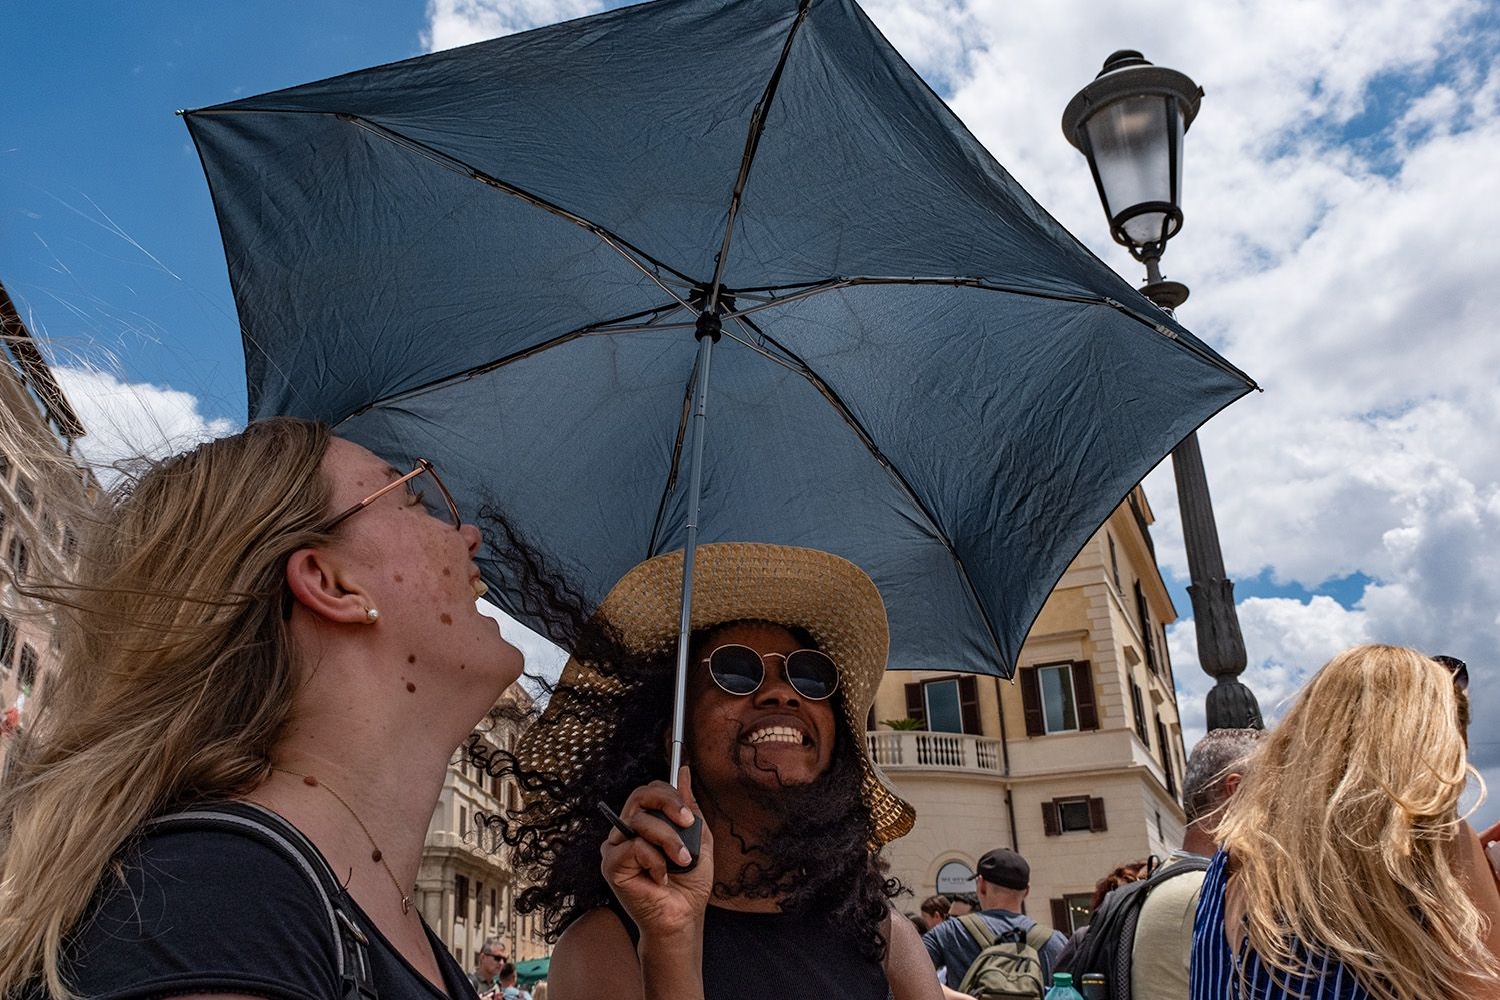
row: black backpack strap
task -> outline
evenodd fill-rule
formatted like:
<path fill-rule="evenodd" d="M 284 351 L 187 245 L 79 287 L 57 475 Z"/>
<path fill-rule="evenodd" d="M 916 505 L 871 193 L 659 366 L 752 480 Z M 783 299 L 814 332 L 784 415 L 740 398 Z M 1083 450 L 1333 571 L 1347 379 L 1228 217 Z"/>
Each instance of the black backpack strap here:
<path fill-rule="evenodd" d="M 253 838 L 271 847 L 288 859 L 312 885 L 323 905 L 336 946 L 336 972 L 341 984 L 341 1000 L 379 1000 L 369 958 L 369 940 L 340 901 L 343 897 L 343 886 L 319 851 L 301 832 L 275 813 L 251 803 L 228 802 L 200 806 L 151 819 L 144 825 L 147 832 L 163 832 L 211 829 L 236 833 Z"/>
<path fill-rule="evenodd" d="M 1140 916 L 1146 897 L 1161 883 L 1190 872 L 1205 872 L 1210 860 L 1193 854 L 1157 869 L 1151 876 L 1141 882 L 1132 885 L 1132 895 L 1139 894 L 1140 899 L 1126 909 L 1122 915 L 1119 938 L 1120 946 L 1116 951 L 1111 980 L 1111 1000 L 1132 1000 L 1131 981 L 1133 961 L 1133 946 Z"/>

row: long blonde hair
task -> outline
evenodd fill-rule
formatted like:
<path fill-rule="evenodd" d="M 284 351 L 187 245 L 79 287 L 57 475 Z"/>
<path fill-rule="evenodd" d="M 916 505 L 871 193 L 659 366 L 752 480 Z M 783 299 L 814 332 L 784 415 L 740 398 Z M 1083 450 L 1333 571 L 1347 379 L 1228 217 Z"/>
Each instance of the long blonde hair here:
<path fill-rule="evenodd" d="M 1483 944 L 1484 918 L 1469 898 L 1459 866 L 1459 800 L 1471 772 L 1459 719 L 1461 697 L 1449 673 L 1427 656 L 1406 648 L 1367 644 L 1334 656 L 1308 683 L 1289 712 L 1261 746 L 1218 831 L 1228 848 L 1247 913 L 1249 942 L 1265 963 L 1290 976 L 1305 971 L 1296 943 L 1336 956 L 1375 997 L 1432 1000 L 1461 996 L 1474 977 L 1495 979 L 1496 963 Z"/>
<path fill-rule="evenodd" d="M 285 562 L 294 550 L 321 542 L 331 488 L 319 469 L 331 435 L 325 425 L 277 418 L 160 463 L 109 491 L 71 492 L 76 502 L 59 520 L 74 525 L 82 540 L 76 569 L 41 569 L 14 585 L 54 614 L 60 662 L 42 682 L 38 712 L 14 750 L 0 793 L 0 997 L 40 974 L 56 999 L 71 995 L 59 972 L 60 949 L 119 850 L 148 817 L 186 803 L 227 796 L 254 787 L 269 775 L 270 750 L 291 708 L 296 679 L 286 612 Z M 47 478 L 46 459 L 32 450 L 33 476 Z M 70 491 L 54 490 L 48 500 L 62 504 Z"/>

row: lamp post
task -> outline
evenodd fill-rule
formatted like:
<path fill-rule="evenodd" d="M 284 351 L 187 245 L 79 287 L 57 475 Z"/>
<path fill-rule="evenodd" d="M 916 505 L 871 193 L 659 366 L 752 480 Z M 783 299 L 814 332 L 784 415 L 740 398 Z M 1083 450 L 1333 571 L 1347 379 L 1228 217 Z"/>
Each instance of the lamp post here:
<path fill-rule="evenodd" d="M 1151 64 L 1137 51 L 1121 50 L 1109 56 L 1097 78 L 1072 97 L 1061 120 L 1065 136 L 1088 160 L 1114 239 L 1147 268 L 1142 294 L 1170 315 L 1189 297 L 1186 285 L 1162 279 L 1159 263 L 1167 242 L 1180 230 L 1184 218 L 1180 206 L 1183 137 L 1200 107 L 1202 90 L 1184 73 Z M 1207 697 L 1207 729 L 1264 727 L 1255 694 L 1238 679 L 1246 665 L 1246 653 L 1233 599 L 1233 583 L 1226 576 L 1211 500 L 1196 433 L 1189 434 L 1173 451 L 1172 456 L 1191 582 L 1188 588 L 1193 607 L 1200 665 L 1216 682 Z"/>

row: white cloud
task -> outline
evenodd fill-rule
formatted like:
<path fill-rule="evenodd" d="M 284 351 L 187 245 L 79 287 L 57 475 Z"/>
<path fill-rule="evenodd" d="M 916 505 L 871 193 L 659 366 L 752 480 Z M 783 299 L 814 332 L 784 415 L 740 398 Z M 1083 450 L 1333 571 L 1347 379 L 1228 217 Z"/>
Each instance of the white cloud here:
<path fill-rule="evenodd" d="M 85 461 L 103 472 L 102 478 L 109 478 L 107 467 L 141 457 L 165 457 L 208 439 L 231 433 L 238 427 L 231 421 L 206 417 L 201 411 L 199 401 L 189 393 L 151 384 L 126 382 L 106 371 L 61 365 L 52 371 L 88 433 L 76 443 Z"/>
<path fill-rule="evenodd" d="M 427 7 L 428 28 L 421 33 L 421 44 L 426 51 L 436 51 L 464 45 L 586 15 L 602 9 L 606 5 L 592 0 L 429 0 Z"/>

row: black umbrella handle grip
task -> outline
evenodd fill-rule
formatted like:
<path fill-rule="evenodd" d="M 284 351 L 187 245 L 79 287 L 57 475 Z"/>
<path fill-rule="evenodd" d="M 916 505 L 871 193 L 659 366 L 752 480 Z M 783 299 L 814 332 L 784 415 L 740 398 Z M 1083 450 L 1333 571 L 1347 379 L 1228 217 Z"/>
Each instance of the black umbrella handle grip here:
<path fill-rule="evenodd" d="M 659 810 L 646 810 L 647 814 L 652 815 L 677 830 L 679 837 L 690 854 L 690 861 L 685 865 L 677 863 L 670 858 L 665 858 L 667 868 L 670 873 L 682 873 L 691 871 L 697 866 L 701 852 L 702 816 L 694 814 L 694 823 L 688 828 L 680 827 Z M 596 806 L 603 816 L 625 836 L 634 839 L 640 835 L 603 801 L 599 801 Z"/>
<path fill-rule="evenodd" d="M 669 857 L 665 861 L 669 873 L 685 873 L 693 870 L 699 862 L 701 850 L 702 816 L 694 814 L 694 823 L 688 828 L 679 827 L 663 813 L 657 810 L 647 810 L 647 813 L 658 818 L 674 827 L 691 856 L 690 861 L 685 864 L 679 864 Z"/>

